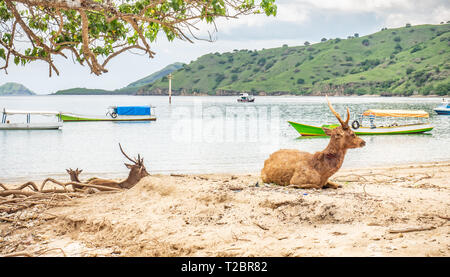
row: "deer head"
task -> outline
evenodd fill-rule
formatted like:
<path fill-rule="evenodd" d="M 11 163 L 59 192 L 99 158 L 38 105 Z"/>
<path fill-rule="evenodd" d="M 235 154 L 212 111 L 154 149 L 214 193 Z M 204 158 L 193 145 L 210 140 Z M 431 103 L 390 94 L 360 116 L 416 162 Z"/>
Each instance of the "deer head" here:
<path fill-rule="evenodd" d="M 365 146 L 365 141 L 358 137 L 356 135 L 351 129 L 348 124 L 350 117 L 349 107 L 347 110 L 347 117 L 345 121 L 343 121 L 340 115 L 335 111 L 327 97 L 326 97 L 329 107 L 332 112 L 341 124 L 342 125 L 334 129 L 322 128 L 327 136 L 331 136 L 331 141 L 335 144 L 337 148 L 342 149 L 357 148 Z"/>
<path fill-rule="evenodd" d="M 70 168 L 68 169 L 66 169 L 66 170 L 70 176 L 70 178 L 72 181 L 76 181 L 79 182 L 79 181 L 78 177 L 81 172 L 83 171 L 82 169 L 78 169 L 78 168 L 74 170 Z"/>
<path fill-rule="evenodd" d="M 137 159 L 131 159 L 123 150 L 120 144 L 119 142 L 119 146 L 122 153 L 125 157 L 133 163 L 134 164 L 130 164 L 124 163 L 126 167 L 130 169 L 130 171 L 128 179 L 134 179 L 128 181 L 134 181 L 138 182 L 141 178 L 148 176 L 149 176 L 149 173 L 147 172 L 143 162 L 145 162 L 144 161 L 143 157 L 142 159 L 138 153 L 138 155 Z"/>

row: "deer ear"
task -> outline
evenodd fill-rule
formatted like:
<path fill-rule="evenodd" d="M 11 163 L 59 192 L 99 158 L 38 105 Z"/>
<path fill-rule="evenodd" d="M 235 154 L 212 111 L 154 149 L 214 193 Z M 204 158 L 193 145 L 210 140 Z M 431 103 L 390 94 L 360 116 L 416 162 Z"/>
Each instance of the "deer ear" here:
<path fill-rule="evenodd" d="M 124 163 L 125 165 L 128 169 L 132 169 L 133 165 L 129 165 L 131 164 Z"/>
<path fill-rule="evenodd" d="M 68 169 L 66 169 L 67 173 L 70 173 L 70 170 Z"/>
<path fill-rule="evenodd" d="M 332 130 L 324 127 L 322 129 L 325 133 L 327 136 L 331 136 L 332 132 Z"/>

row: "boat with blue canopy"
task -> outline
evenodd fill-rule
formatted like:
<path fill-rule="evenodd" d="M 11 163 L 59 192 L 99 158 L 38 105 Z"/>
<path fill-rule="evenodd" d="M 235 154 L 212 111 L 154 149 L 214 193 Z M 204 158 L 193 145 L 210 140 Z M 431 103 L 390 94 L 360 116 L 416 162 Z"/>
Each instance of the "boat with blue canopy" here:
<path fill-rule="evenodd" d="M 60 114 L 61 119 L 65 122 L 71 122 L 94 121 L 155 121 L 156 117 L 154 113 L 154 107 L 149 105 L 147 106 L 113 106 L 109 107 L 107 111 L 105 116 L 97 116 L 81 115 L 73 113 L 64 113 L 66 112 Z"/>

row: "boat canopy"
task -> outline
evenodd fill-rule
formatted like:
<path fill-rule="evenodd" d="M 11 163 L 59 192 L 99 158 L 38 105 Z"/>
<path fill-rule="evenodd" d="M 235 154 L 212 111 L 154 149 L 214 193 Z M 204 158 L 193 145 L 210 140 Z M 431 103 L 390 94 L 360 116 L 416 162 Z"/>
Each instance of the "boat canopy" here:
<path fill-rule="evenodd" d="M 115 107 L 117 115 L 151 115 L 151 113 L 150 106 L 116 106 L 118 107 Z"/>
<path fill-rule="evenodd" d="M 57 115 L 61 113 L 58 111 L 48 111 L 24 110 L 17 110 L 3 109 L 3 114 L 33 114 L 50 115 Z"/>
<path fill-rule="evenodd" d="M 366 111 L 361 115 L 367 116 L 371 115 L 383 117 L 415 117 L 428 118 L 429 114 L 425 111 L 421 110 L 388 110 L 374 109 L 370 109 Z"/>

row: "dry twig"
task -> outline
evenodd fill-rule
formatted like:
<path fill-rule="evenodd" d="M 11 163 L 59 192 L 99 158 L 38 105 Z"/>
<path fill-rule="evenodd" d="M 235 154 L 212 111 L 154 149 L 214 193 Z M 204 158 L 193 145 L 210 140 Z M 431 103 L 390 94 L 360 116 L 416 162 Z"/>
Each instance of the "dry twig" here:
<path fill-rule="evenodd" d="M 436 228 L 435 226 L 429 226 L 425 227 L 410 227 L 399 229 L 391 229 L 387 231 L 390 233 L 403 233 L 410 232 L 423 231 L 432 230 Z"/>

